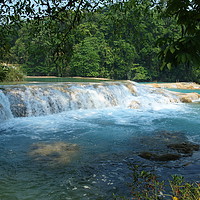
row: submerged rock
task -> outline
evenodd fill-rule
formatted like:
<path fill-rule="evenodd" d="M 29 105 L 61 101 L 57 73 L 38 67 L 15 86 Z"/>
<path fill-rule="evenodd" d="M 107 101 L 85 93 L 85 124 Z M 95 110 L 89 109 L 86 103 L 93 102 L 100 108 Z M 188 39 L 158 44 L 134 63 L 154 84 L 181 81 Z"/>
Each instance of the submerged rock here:
<path fill-rule="evenodd" d="M 51 144 L 43 143 L 37 143 L 32 145 L 30 150 L 29 155 L 35 159 L 33 160 L 39 161 L 43 161 L 48 164 L 50 165 L 65 164 L 69 163 L 72 159 L 78 152 L 79 151 L 79 147 L 77 144 L 73 144 L 62 142 L 56 142 Z"/>
<path fill-rule="evenodd" d="M 138 155 L 141 157 L 149 160 L 160 161 L 166 161 L 177 160 L 181 158 L 181 155 L 177 154 L 168 153 L 164 154 L 157 154 L 150 152 L 143 152 Z"/>
<path fill-rule="evenodd" d="M 139 153 L 138 156 L 139 156 L 145 159 L 156 161 L 166 161 L 177 160 L 183 157 L 190 156 L 192 156 L 194 151 L 198 151 L 200 149 L 200 145 L 190 142 L 188 140 L 184 133 L 179 132 L 167 131 L 160 131 L 151 136 L 147 136 L 140 139 L 141 144 L 145 150 Z"/>
<path fill-rule="evenodd" d="M 191 143 L 178 143 L 174 144 L 171 144 L 167 145 L 167 147 L 177 151 L 178 152 L 184 154 L 192 154 L 194 150 L 195 151 L 198 151 L 200 149 L 200 145 Z"/>
<path fill-rule="evenodd" d="M 169 131 L 161 130 L 163 131 L 158 131 L 154 133 L 150 136 L 145 136 L 141 138 L 140 137 L 140 142 L 145 146 L 147 146 L 147 148 L 152 147 L 150 148 L 157 149 L 161 147 L 166 149 L 167 145 L 175 143 L 182 143 L 188 141 L 188 139 L 185 135 L 184 133 L 175 131 Z"/>

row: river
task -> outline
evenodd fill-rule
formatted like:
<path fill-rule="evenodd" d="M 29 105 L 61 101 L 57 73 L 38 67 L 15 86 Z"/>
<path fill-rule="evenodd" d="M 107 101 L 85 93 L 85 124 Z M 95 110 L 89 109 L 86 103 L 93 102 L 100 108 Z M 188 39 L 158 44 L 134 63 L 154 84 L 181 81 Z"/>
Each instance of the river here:
<path fill-rule="evenodd" d="M 194 152 L 193 156 L 184 157 L 175 161 L 152 161 L 144 159 L 138 156 L 139 152 L 150 149 L 150 144 L 140 141 L 149 141 L 159 133 L 166 132 L 183 133 L 190 141 L 200 144 L 200 103 L 185 104 L 180 102 L 174 94 L 167 90 L 151 88 L 147 86 L 143 86 L 133 82 L 110 82 L 108 83 L 54 83 L 48 84 L 5 86 L 0 86 L 0 195 L 0 199 L 5 200 L 63 200 L 112 199 L 114 194 L 129 196 L 129 189 L 126 182 L 131 181 L 129 174 L 129 163 L 138 164 L 156 170 L 157 174 L 167 180 L 171 174 L 179 174 L 185 176 L 189 180 L 196 181 L 200 180 L 200 152 Z M 154 144 L 157 148 L 161 148 L 159 144 Z"/>

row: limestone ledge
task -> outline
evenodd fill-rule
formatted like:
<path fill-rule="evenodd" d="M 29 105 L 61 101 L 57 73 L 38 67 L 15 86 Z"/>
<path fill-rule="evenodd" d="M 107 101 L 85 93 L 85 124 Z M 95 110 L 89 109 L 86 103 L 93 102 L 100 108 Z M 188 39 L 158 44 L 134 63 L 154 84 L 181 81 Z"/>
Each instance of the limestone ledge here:
<path fill-rule="evenodd" d="M 180 89 L 196 90 L 200 90 L 200 85 L 192 82 L 179 82 L 175 83 L 154 83 L 144 84 L 150 86 L 157 88 L 163 88 Z M 192 93 L 187 93 L 175 92 L 171 92 L 173 93 L 177 96 L 178 96 L 181 102 L 185 103 L 200 102 L 200 94 L 194 92 Z"/>
<path fill-rule="evenodd" d="M 200 90 L 200 84 L 199 84 L 192 82 L 178 82 L 174 83 L 149 83 L 144 85 L 147 85 L 158 88 L 164 88 L 179 89 L 189 89 L 196 90 Z"/>
<path fill-rule="evenodd" d="M 180 93 L 176 92 L 175 94 L 177 95 L 182 103 L 189 103 L 196 102 L 200 102 L 200 94 L 196 93 Z"/>

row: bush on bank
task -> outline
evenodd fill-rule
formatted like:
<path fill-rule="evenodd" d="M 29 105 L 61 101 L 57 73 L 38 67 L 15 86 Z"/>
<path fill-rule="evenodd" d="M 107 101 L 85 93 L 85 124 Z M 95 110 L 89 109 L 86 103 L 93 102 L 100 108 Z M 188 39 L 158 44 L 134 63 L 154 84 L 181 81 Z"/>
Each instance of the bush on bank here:
<path fill-rule="evenodd" d="M 24 78 L 24 74 L 22 70 L 19 66 L 9 65 L 4 64 L 0 64 L 0 82 L 7 82 L 18 81 L 22 81 Z"/>

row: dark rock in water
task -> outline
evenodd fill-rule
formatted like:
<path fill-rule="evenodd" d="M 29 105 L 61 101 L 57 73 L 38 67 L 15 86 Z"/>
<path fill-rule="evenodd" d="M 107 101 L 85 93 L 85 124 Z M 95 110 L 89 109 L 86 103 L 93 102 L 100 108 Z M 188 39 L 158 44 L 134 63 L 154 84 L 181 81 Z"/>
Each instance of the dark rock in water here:
<path fill-rule="evenodd" d="M 145 159 L 157 161 L 168 161 L 177 160 L 181 158 L 181 155 L 177 154 L 167 153 L 169 154 L 159 154 L 161 155 L 149 152 L 143 152 L 139 154 L 139 156 Z"/>
<path fill-rule="evenodd" d="M 158 131 L 160 132 L 156 132 L 154 136 L 157 142 L 158 140 L 159 142 L 164 144 L 165 145 L 173 143 L 179 143 L 183 142 L 188 141 L 188 139 L 185 135 L 185 134 L 181 132 L 171 131 Z"/>
<path fill-rule="evenodd" d="M 200 145 L 191 143 L 178 143 L 174 144 L 171 144 L 167 145 L 167 147 L 177 151 L 178 152 L 184 154 L 192 154 L 194 150 L 195 151 L 198 151 L 200 149 Z"/>
<path fill-rule="evenodd" d="M 187 138 L 184 133 L 179 132 L 167 131 L 160 131 L 150 136 L 147 136 L 140 138 L 140 142 L 141 146 L 144 150 L 138 154 L 141 157 L 145 159 L 157 161 L 166 161 L 177 160 L 181 158 L 181 157 L 192 156 L 193 152 L 196 151 L 200 150 L 200 145 L 189 142 Z"/>
<path fill-rule="evenodd" d="M 189 141 L 188 140 L 184 133 L 180 132 L 170 131 L 159 131 L 149 136 L 145 136 L 141 138 L 140 137 L 140 142 L 145 146 L 151 147 L 156 149 L 161 147 L 166 148 L 167 145 L 175 143 L 183 143 L 187 141 Z"/>

